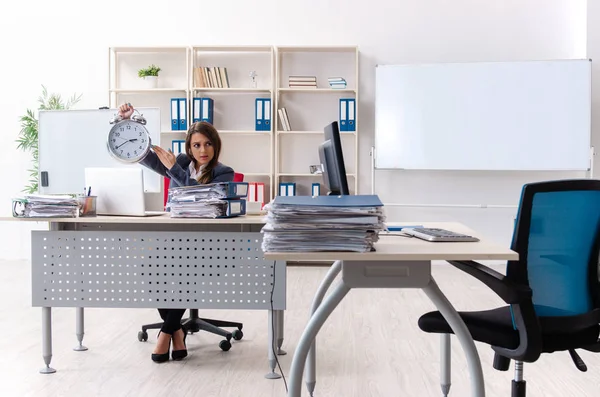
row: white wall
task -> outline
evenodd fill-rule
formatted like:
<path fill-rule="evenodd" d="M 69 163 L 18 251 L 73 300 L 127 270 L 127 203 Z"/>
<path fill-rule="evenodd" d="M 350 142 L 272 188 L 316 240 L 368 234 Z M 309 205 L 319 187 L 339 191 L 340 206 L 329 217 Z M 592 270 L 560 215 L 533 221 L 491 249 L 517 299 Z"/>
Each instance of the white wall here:
<path fill-rule="evenodd" d="M 19 130 L 18 118 L 29 107 L 34 108 L 43 83 L 50 90 L 68 96 L 75 92 L 84 94 L 79 107 L 95 108 L 107 104 L 107 48 L 114 45 L 261 44 L 278 45 L 356 44 L 360 46 L 360 84 L 359 193 L 371 192 L 369 147 L 373 144 L 374 84 L 374 68 L 376 64 L 415 62 L 474 61 L 574 58 L 586 57 L 586 0 L 506 0 L 499 2 L 472 0 L 370 0 L 307 0 L 300 2 L 266 0 L 251 2 L 244 0 L 221 0 L 217 2 L 179 1 L 170 6 L 165 2 L 146 0 L 89 2 L 36 0 L 4 5 L 0 20 L 4 55 L 0 67 L 2 79 L 1 112 L 4 129 L 0 141 L 4 154 L 0 159 L 3 186 L 0 192 L 0 215 L 10 214 L 10 198 L 18 194 L 26 181 L 27 157 L 15 150 L 15 140 Z M 450 173 L 377 171 L 376 191 L 385 202 L 483 204 L 515 204 L 523 182 L 561 175 L 502 173 Z M 507 242 L 513 210 L 431 208 L 391 208 L 387 210 L 390 219 L 457 219 Z M 29 225 L 0 222 L 0 258 L 29 258 Z"/>

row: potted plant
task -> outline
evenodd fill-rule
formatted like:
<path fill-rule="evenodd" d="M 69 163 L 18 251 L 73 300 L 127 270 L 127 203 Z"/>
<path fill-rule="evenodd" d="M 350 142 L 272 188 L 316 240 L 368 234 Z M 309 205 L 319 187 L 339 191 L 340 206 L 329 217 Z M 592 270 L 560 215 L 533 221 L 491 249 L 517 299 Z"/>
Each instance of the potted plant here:
<path fill-rule="evenodd" d="M 39 162 L 38 158 L 39 153 L 38 144 L 38 120 L 33 110 L 27 109 L 26 114 L 20 117 L 21 130 L 16 141 L 18 144 L 17 148 L 27 152 L 31 152 L 33 165 L 32 169 L 28 170 L 30 174 L 29 184 L 22 191 L 31 194 L 38 192 L 38 183 L 39 177 L 38 172 Z M 38 98 L 39 105 L 38 110 L 56 110 L 69 109 L 80 100 L 81 95 L 77 96 L 74 95 L 65 103 L 59 94 L 48 94 L 46 87 L 42 85 L 42 96 Z"/>
<path fill-rule="evenodd" d="M 161 70 L 160 67 L 156 66 L 153 64 L 146 68 L 140 69 L 138 72 L 138 76 L 144 80 L 149 88 L 156 88 L 157 86 L 158 75 Z"/>

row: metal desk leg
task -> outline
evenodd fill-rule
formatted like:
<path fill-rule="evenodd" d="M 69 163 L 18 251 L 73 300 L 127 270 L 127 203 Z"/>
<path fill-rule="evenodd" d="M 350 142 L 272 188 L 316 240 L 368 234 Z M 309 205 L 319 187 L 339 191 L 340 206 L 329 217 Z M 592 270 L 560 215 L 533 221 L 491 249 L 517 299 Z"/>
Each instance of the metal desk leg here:
<path fill-rule="evenodd" d="M 289 397 L 301 397 L 301 392 L 302 378 L 304 367 L 308 353 L 319 331 L 329 316 L 350 290 L 343 280 L 339 280 L 337 285 L 332 292 L 319 307 L 309 321 L 301 337 L 293 358 L 290 371 Z"/>
<path fill-rule="evenodd" d="M 43 359 L 47 367 L 42 368 L 39 372 L 43 374 L 49 374 L 57 372 L 55 369 L 50 367 L 50 364 L 52 356 L 52 344 L 51 321 L 51 307 L 42 307 L 42 349 Z"/>
<path fill-rule="evenodd" d="M 84 308 L 80 308 L 76 308 L 76 333 L 77 339 L 79 343 L 78 346 L 74 347 L 73 350 L 78 351 L 85 351 L 89 349 L 82 345 L 84 334 Z"/>
<path fill-rule="evenodd" d="M 468 329 L 454 308 L 439 288 L 432 276 L 429 284 L 423 290 L 429 298 L 432 301 L 448 323 L 461 344 L 466 356 L 470 374 L 471 382 L 472 396 L 477 397 L 485 397 L 485 388 L 482 369 L 480 359 L 476 347 Z"/>
<path fill-rule="evenodd" d="M 449 393 L 451 385 L 451 334 L 441 334 L 440 337 L 441 362 L 440 375 L 440 383 L 443 397 L 447 397 Z"/>
<path fill-rule="evenodd" d="M 276 326 L 276 331 L 277 349 L 276 351 L 277 355 L 286 355 L 287 353 L 286 351 L 281 349 L 283 344 L 284 336 L 284 310 L 275 310 Z"/>
<path fill-rule="evenodd" d="M 310 313 L 312 317 L 320 305 L 327 291 L 342 269 L 342 261 L 337 260 L 333 264 L 318 288 L 313 300 Z M 313 395 L 316 383 L 316 342 L 313 342 L 309 351 L 304 374 L 306 386 L 310 396 L 312 397 Z"/>
<path fill-rule="evenodd" d="M 281 378 L 281 375 L 277 374 L 275 370 L 277 363 L 275 354 L 276 348 L 276 335 L 275 324 L 276 320 L 274 318 L 275 314 L 275 310 L 269 310 L 267 316 L 268 314 L 268 359 L 269 365 L 271 372 L 265 375 L 265 378 L 270 379 L 276 379 Z"/>

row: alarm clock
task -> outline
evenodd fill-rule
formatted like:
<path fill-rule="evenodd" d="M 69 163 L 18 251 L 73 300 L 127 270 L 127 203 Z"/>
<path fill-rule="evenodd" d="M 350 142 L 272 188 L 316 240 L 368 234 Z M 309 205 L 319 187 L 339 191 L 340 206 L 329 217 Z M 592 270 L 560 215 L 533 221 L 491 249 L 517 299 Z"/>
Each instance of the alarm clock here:
<path fill-rule="evenodd" d="M 107 147 L 110 154 L 116 159 L 125 163 L 136 163 L 144 159 L 149 152 L 152 145 L 150 135 L 146 127 L 146 119 L 138 111 L 138 115 L 132 115 L 131 119 L 123 119 L 121 115 L 117 115 L 109 121 L 113 125 L 108 134 L 107 141 Z"/>

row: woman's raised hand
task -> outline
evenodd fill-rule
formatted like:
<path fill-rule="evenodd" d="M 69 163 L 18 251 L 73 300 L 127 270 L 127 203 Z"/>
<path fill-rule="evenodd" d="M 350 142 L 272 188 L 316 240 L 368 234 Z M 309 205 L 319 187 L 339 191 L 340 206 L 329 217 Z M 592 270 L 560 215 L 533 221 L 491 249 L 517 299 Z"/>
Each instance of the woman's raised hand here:
<path fill-rule="evenodd" d="M 129 103 L 123 103 L 119 108 L 119 115 L 124 119 L 129 119 L 133 113 L 134 109 L 132 105 Z"/>

